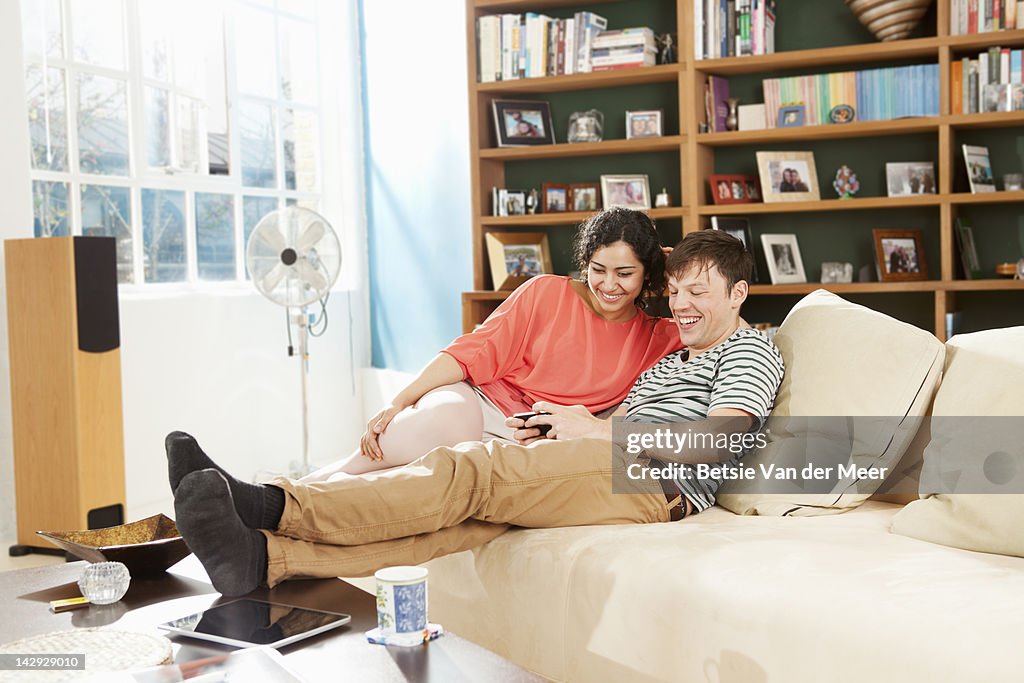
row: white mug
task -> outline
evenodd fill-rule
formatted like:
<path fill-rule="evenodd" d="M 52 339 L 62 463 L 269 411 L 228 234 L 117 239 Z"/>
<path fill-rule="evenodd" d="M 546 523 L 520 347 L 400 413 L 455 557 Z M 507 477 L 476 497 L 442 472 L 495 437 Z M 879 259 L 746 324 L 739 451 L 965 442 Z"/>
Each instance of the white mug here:
<path fill-rule="evenodd" d="M 380 634 L 396 644 L 404 636 L 408 636 L 410 644 L 423 641 L 423 633 L 427 626 L 427 584 L 428 570 L 422 567 L 410 566 L 397 566 L 379 570 L 375 573 L 378 622 Z"/>

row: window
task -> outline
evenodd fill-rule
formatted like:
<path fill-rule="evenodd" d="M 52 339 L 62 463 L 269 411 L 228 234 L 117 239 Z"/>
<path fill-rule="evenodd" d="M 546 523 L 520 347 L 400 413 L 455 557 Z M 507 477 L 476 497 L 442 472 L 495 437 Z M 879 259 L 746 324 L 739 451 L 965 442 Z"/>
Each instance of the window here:
<path fill-rule="evenodd" d="M 322 162 L 318 18 L 315 0 L 21 0 L 35 236 L 104 235 L 117 239 L 118 280 L 124 284 L 244 281 L 246 241 L 260 218 L 275 208 L 296 204 L 318 210 L 321 202 Z"/>

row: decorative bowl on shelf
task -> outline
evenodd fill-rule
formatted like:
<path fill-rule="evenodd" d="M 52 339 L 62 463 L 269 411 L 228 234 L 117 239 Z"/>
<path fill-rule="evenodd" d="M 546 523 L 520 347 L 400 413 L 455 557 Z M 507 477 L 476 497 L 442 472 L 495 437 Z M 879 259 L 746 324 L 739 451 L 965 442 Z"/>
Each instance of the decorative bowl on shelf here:
<path fill-rule="evenodd" d="M 117 526 L 100 529 L 75 531 L 36 531 L 38 535 L 77 557 L 92 563 L 109 562 L 121 562 L 127 567 L 132 577 L 152 576 L 162 573 L 188 555 L 190 551 L 179 533 L 173 520 L 161 513 L 141 520 Z"/>
<path fill-rule="evenodd" d="M 886 42 L 907 38 L 920 21 L 932 3 L 932 0 L 844 0 L 861 23 L 871 31 L 881 41 Z"/>

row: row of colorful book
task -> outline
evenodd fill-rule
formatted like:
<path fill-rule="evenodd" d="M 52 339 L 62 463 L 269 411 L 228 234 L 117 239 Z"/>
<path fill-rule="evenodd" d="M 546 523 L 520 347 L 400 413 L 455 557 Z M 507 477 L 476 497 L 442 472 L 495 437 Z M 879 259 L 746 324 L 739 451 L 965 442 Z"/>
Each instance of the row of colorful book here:
<path fill-rule="evenodd" d="M 657 61 L 657 48 L 654 32 L 646 27 L 607 31 L 607 19 L 591 11 L 576 12 L 573 17 L 560 19 L 537 13 L 488 15 L 477 18 L 477 66 L 478 80 L 483 83 L 505 80 L 554 76 L 639 66 L 653 66 Z"/>
<path fill-rule="evenodd" d="M 1024 110 L 1024 50 L 993 47 L 973 59 L 966 57 L 951 65 L 952 86 L 951 91 L 952 109 L 954 114 Z"/>
<path fill-rule="evenodd" d="M 694 56 L 699 59 L 769 54 L 775 52 L 775 12 L 776 0 L 694 0 Z"/>
<path fill-rule="evenodd" d="M 1024 29 L 1024 0 L 950 0 L 950 34 L 955 35 L 975 34 L 1003 30 Z"/>
<path fill-rule="evenodd" d="M 856 121 L 871 121 L 922 116 L 937 116 L 939 112 L 939 97 L 938 64 L 927 64 L 795 77 L 762 80 L 768 127 L 776 127 L 779 108 L 801 104 L 805 107 L 804 125 L 817 125 L 830 123 L 830 111 L 840 104 L 854 107 Z"/>

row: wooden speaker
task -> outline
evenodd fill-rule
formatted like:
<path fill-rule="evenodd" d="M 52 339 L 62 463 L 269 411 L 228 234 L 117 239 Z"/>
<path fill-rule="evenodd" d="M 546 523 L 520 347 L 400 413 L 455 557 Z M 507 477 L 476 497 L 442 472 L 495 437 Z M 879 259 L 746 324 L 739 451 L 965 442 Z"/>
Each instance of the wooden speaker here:
<path fill-rule="evenodd" d="M 7 302 L 18 543 L 10 554 L 49 550 L 51 545 L 34 534 L 38 530 L 79 530 L 118 525 L 124 522 L 125 485 L 119 326 L 115 240 L 111 237 L 57 237 L 5 241 Z"/>

